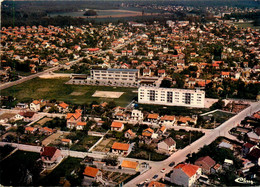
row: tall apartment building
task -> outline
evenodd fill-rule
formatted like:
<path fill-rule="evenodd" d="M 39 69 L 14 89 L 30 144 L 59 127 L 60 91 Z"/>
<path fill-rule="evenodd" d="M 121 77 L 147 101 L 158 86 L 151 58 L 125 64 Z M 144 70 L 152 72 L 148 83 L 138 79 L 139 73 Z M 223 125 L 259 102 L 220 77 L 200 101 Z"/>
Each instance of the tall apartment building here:
<path fill-rule="evenodd" d="M 138 77 L 138 73 L 139 73 L 138 69 L 107 69 L 105 70 L 91 70 L 91 79 L 94 80 L 103 81 L 120 82 L 130 82 L 132 83 L 137 82 Z"/>
<path fill-rule="evenodd" d="M 138 90 L 138 101 L 139 103 L 148 104 L 157 104 L 161 105 L 178 106 L 193 107 L 204 108 L 205 92 L 200 90 L 180 89 L 172 88 L 168 88 L 150 87 L 140 86 Z"/>

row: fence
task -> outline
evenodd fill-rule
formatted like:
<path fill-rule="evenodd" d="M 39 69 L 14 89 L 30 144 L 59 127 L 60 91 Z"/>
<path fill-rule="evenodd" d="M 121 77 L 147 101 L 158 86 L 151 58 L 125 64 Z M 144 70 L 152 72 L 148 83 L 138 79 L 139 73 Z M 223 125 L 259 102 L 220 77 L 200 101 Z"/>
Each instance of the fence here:
<path fill-rule="evenodd" d="M 102 136 L 88 151 L 89 152 L 93 151 L 91 150 L 94 149 L 96 145 L 97 145 L 103 140 L 104 136 Z"/>

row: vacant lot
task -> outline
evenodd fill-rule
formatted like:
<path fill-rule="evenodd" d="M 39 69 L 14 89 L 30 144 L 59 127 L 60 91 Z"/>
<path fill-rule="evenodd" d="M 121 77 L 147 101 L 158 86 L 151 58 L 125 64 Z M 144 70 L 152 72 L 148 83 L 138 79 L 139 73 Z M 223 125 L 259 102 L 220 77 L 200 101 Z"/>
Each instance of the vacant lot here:
<path fill-rule="evenodd" d="M 105 139 L 98 144 L 93 150 L 94 151 L 105 152 L 109 152 L 110 150 L 110 149 L 115 141 L 116 140 L 111 138 L 109 139 Z"/>
<path fill-rule="evenodd" d="M 87 136 L 85 137 L 76 144 L 75 144 L 71 146 L 71 150 L 80 151 L 88 151 L 90 147 L 91 148 L 101 137 L 93 136 Z"/>
<path fill-rule="evenodd" d="M 41 126 L 45 124 L 47 121 L 50 121 L 54 118 L 43 117 L 45 118 L 43 118 L 36 123 L 40 125 L 41 125 Z"/>
<path fill-rule="evenodd" d="M 97 91 L 91 96 L 93 97 L 97 97 L 112 98 L 117 98 L 121 97 L 121 95 L 125 92 L 119 92 L 105 91 Z"/>
<path fill-rule="evenodd" d="M 64 84 L 69 80 L 68 78 L 50 79 L 44 79 L 36 78 L 31 80 L 30 80 L 21 84 L 5 89 L 1 91 L 1 95 L 7 95 L 13 96 L 17 98 L 19 102 L 24 101 L 29 101 L 32 99 L 54 99 L 65 102 L 70 103 L 78 104 L 91 103 L 92 101 L 103 102 L 115 101 L 119 106 L 125 106 L 138 94 L 131 92 L 138 89 L 128 88 L 118 88 L 99 86 L 74 85 Z M 121 92 L 126 92 L 119 98 L 100 98 L 92 97 L 96 90 L 108 91 Z"/>

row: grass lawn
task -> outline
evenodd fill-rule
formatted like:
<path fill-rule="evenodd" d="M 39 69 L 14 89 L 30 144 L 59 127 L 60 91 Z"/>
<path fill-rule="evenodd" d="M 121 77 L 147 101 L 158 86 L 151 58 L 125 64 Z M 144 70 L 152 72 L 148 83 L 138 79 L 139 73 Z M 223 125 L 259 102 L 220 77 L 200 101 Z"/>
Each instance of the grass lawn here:
<path fill-rule="evenodd" d="M 18 85 L 5 89 L 1 91 L 1 95 L 9 96 L 8 95 L 16 97 L 20 101 L 29 101 L 32 99 L 55 99 L 61 101 L 68 102 L 66 103 L 83 104 L 88 103 L 89 105 L 92 101 L 103 102 L 108 102 L 113 100 L 117 104 L 121 106 L 126 106 L 133 98 L 137 96 L 137 93 L 131 92 L 138 89 L 128 88 L 122 88 L 116 87 L 118 88 L 99 86 L 76 85 L 72 85 L 64 84 L 69 80 L 68 78 L 50 79 L 44 79 L 36 78 L 31 80 L 30 80 Z M 121 97 L 116 99 L 106 98 L 98 98 L 92 97 L 96 90 L 103 91 L 108 91 L 125 92 Z M 76 95 L 71 93 L 84 93 L 81 95 Z"/>
<path fill-rule="evenodd" d="M 212 119 L 207 122 L 204 120 L 203 124 L 201 126 L 204 128 L 210 129 L 215 127 L 215 128 L 229 119 L 235 115 L 235 114 L 230 113 L 228 112 L 220 111 L 216 111 L 216 112 L 208 114 L 209 115 L 205 115 L 205 117 L 209 117 Z M 214 125 L 214 121 L 216 121 L 216 125 Z M 204 117 L 203 115 L 202 117 Z"/>
<path fill-rule="evenodd" d="M 75 173 L 79 172 L 81 167 L 80 166 L 80 162 L 83 160 L 79 158 L 77 158 L 69 157 L 65 160 L 58 166 L 49 174 L 47 176 L 40 180 L 38 185 L 49 186 L 55 186 L 59 185 L 60 177 L 64 177 L 69 178 L 71 178 L 67 176 L 71 176 L 72 171 L 75 170 Z M 81 184 L 81 175 L 78 175 L 79 185 Z"/>
<path fill-rule="evenodd" d="M 158 153 L 154 151 L 151 151 L 142 147 L 143 148 L 135 148 L 135 150 L 131 152 L 128 156 L 130 158 L 135 158 L 149 160 L 149 157 L 151 161 L 160 161 L 164 160 L 169 157 L 168 156 L 163 154 Z"/>
<path fill-rule="evenodd" d="M 92 147 L 101 137 L 93 136 L 87 136 L 85 137 L 76 144 L 72 145 L 70 149 L 76 151 L 88 151 L 88 149 Z"/>
<path fill-rule="evenodd" d="M 18 151 L 17 151 L 9 157 L 8 158 L 1 162 L 0 173 L 0 177 L 1 185 L 8 186 L 20 186 L 36 184 L 34 183 L 39 179 L 37 175 L 39 171 L 39 169 L 35 166 L 36 160 L 38 160 L 40 157 L 39 153 L 30 152 Z M 26 174 L 28 171 L 33 175 L 32 179 L 32 183 L 27 184 L 25 178 L 26 180 Z"/>

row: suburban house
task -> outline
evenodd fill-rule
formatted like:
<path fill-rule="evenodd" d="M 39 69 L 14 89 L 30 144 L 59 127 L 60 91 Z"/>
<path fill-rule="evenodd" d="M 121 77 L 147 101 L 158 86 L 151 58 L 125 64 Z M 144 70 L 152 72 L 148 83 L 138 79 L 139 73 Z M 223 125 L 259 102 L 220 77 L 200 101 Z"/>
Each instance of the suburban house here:
<path fill-rule="evenodd" d="M 19 115 L 23 116 L 23 120 L 26 122 L 30 122 L 34 120 L 34 116 L 35 112 L 31 112 L 27 111 L 28 112 L 20 112 Z"/>
<path fill-rule="evenodd" d="M 59 112 L 65 113 L 69 111 L 69 105 L 63 102 L 59 104 L 58 105 Z"/>
<path fill-rule="evenodd" d="M 112 122 L 111 127 L 111 131 L 116 131 L 121 132 L 124 128 L 124 124 L 120 122 L 114 122 L 116 121 Z"/>
<path fill-rule="evenodd" d="M 46 127 L 42 127 L 44 128 L 40 128 L 39 131 L 40 132 L 43 134 L 48 135 L 50 135 L 54 133 L 54 130 L 50 128 Z"/>
<path fill-rule="evenodd" d="M 160 123 L 166 125 L 173 125 L 175 122 L 175 116 L 164 115 L 164 116 L 160 118 Z"/>
<path fill-rule="evenodd" d="M 256 143 L 260 142 L 260 134 L 259 136 L 256 132 L 252 131 L 248 133 L 247 132 L 248 137 L 250 140 L 251 141 L 256 142 Z"/>
<path fill-rule="evenodd" d="M 157 123 L 159 119 L 159 114 L 153 113 L 155 114 L 149 114 L 147 118 L 147 121 L 153 123 Z"/>
<path fill-rule="evenodd" d="M 143 129 L 142 136 L 147 137 L 152 137 L 153 133 L 154 135 L 154 130 L 150 128 L 148 128 L 144 130 Z"/>
<path fill-rule="evenodd" d="M 233 150 L 233 145 L 229 143 L 223 141 L 217 146 L 220 148 L 224 148 Z"/>
<path fill-rule="evenodd" d="M 166 126 L 162 126 L 158 131 L 158 135 L 163 135 L 166 131 L 167 130 Z"/>
<path fill-rule="evenodd" d="M 139 170 L 139 164 L 140 163 L 126 160 L 123 160 L 121 164 L 121 169 L 123 169 L 137 171 Z"/>
<path fill-rule="evenodd" d="M 201 173 L 201 168 L 198 166 L 190 164 L 180 164 L 175 167 L 174 168 L 170 178 L 171 178 L 171 182 L 178 185 L 182 186 L 187 187 L 193 186 L 197 179 L 200 177 Z"/>
<path fill-rule="evenodd" d="M 132 109 L 131 115 L 131 119 L 137 121 L 143 120 L 143 115 L 142 111 L 134 109 L 133 111 Z"/>
<path fill-rule="evenodd" d="M 170 137 L 164 140 L 159 143 L 158 142 L 157 148 L 158 146 L 158 151 L 168 153 L 174 151 L 176 148 L 176 142 Z"/>
<path fill-rule="evenodd" d="M 131 150 L 131 148 L 130 144 L 124 143 L 114 142 L 114 144 L 112 146 L 112 153 L 117 154 L 115 155 L 128 156 L 126 155 L 130 154 Z"/>
<path fill-rule="evenodd" d="M 83 130 L 84 128 L 87 124 L 87 122 L 83 122 L 79 121 L 80 122 L 77 122 L 76 126 L 76 130 Z"/>
<path fill-rule="evenodd" d="M 70 139 L 61 139 L 62 144 L 65 145 L 71 145 L 72 144 L 72 140 Z"/>
<path fill-rule="evenodd" d="M 40 156 L 43 163 L 43 167 L 48 170 L 50 170 L 54 168 L 54 167 L 62 161 L 63 157 L 60 150 L 54 147 L 50 147 L 49 146 L 45 147 L 41 147 L 43 148 L 40 150 Z"/>
<path fill-rule="evenodd" d="M 87 166 L 84 170 L 83 175 L 84 175 L 84 179 L 87 180 L 94 182 L 95 181 L 99 181 L 97 180 L 102 179 L 102 173 L 103 172 L 99 171 L 99 169 Z"/>
<path fill-rule="evenodd" d="M 30 134 L 34 134 L 37 130 L 37 128 L 29 126 L 25 128 L 25 133 Z"/>
<path fill-rule="evenodd" d="M 148 187 L 165 187 L 166 185 L 162 183 L 155 181 L 151 181 L 148 185 Z"/>
<path fill-rule="evenodd" d="M 211 157 L 207 156 L 203 157 L 200 157 L 200 158 L 196 160 L 194 164 L 200 167 L 201 167 L 203 173 L 208 174 L 212 173 L 211 172 L 211 168 L 216 165 L 216 163 Z"/>
<path fill-rule="evenodd" d="M 41 102 L 37 100 L 35 100 L 31 103 L 30 104 L 30 110 L 35 111 L 35 112 L 40 110 L 41 106 Z"/>
<path fill-rule="evenodd" d="M 67 128 L 71 129 L 75 127 L 76 127 L 78 122 L 81 122 L 81 110 L 76 110 L 75 113 L 68 113 L 66 117 L 67 121 Z"/>
<path fill-rule="evenodd" d="M 132 139 L 136 137 L 136 133 L 135 133 L 130 129 L 126 131 L 124 135 L 126 137 L 124 138 Z"/>

